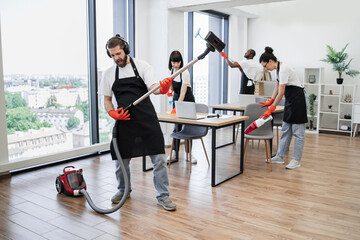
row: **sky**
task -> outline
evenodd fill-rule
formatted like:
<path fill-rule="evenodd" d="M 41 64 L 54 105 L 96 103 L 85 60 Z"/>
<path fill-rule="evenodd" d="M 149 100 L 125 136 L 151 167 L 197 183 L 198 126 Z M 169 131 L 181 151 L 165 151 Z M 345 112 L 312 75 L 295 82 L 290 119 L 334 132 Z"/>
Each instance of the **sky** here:
<path fill-rule="evenodd" d="M 4 74 L 87 74 L 87 63 L 88 59 L 87 50 L 87 0 L 81 0 L 0 0 L 1 33 L 2 51 Z M 97 5 L 98 33 L 99 33 L 98 42 L 98 67 L 103 68 L 113 63 L 106 57 L 105 48 L 106 40 L 113 35 L 112 30 L 112 0 L 101 0 Z"/>

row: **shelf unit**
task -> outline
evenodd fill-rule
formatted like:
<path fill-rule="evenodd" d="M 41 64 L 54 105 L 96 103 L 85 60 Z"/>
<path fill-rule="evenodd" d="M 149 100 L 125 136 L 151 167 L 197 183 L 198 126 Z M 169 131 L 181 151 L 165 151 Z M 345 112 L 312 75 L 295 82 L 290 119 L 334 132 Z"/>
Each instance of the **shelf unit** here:
<path fill-rule="evenodd" d="M 316 99 L 314 102 L 314 110 L 315 114 L 313 118 L 310 114 L 310 107 L 308 107 L 307 112 L 308 122 L 306 125 L 306 132 L 311 133 L 318 133 L 319 131 L 319 122 L 320 104 L 321 100 L 319 96 L 320 96 L 320 89 L 321 91 L 320 85 L 322 81 L 323 75 L 323 68 L 305 68 L 304 71 L 304 86 L 306 94 L 307 99 L 311 93 L 316 95 Z M 311 125 L 313 126 L 311 129 Z"/>
<path fill-rule="evenodd" d="M 319 127 L 319 131 L 348 133 L 351 137 L 353 125 L 354 105 L 354 101 L 356 98 L 356 91 L 357 85 L 343 84 L 340 85 L 336 84 L 320 84 L 320 104 Z M 346 103 L 345 99 L 346 95 L 351 95 L 351 101 Z M 350 119 L 347 118 L 350 117 Z"/>

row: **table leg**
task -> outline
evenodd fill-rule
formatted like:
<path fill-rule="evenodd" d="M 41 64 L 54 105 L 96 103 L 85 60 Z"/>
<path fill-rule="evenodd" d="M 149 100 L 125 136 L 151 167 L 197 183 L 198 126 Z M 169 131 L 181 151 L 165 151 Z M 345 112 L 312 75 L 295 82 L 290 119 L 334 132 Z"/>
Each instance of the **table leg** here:
<path fill-rule="evenodd" d="M 234 174 L 229 176 L 222 180 L 218 182 L 215 181 L 216 175 L 216 148 L 220 148 L 216 146 L 216 128 L 212 126 L 212 155 L 211 182 L 211 186 L 214 187 L 226 181 L 230 180 L 230 179 L 243 173 L 244 150 L 244 130 L 245 122 L 243 121 L 239 124 L 241 124 L 241 135 L 240 154 L 240 171 L 239 171 Z"/>
<path fill-rule="evenodd" d="M 245 139 L 244 138 L 244 134 L 245 122 L 243 122 L 245 121 L 241 122 L 241 135 L 240 152 L 240 172 L 242 173 L 244 169 L 243 162 L 244 164 L 244 143 Z"/>
<path fill-rule="evenodd" d="M 216 168 L 216 128 L 214 127 L 212 127 L 212 146 L 212 151 L 211 156 L 212 156 L 211 173 L 211 186 L 214 187 L 216 186 L 215 180 L 216 176 L 215 177 L 216 171 L 215 172 Z"/>

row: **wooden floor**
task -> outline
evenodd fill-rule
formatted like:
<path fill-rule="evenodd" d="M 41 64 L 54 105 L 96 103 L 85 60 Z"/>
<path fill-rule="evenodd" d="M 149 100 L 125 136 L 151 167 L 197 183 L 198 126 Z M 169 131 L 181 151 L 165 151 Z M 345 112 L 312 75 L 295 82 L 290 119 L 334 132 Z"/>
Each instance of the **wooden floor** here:
<path fill-rule="evenodd" d="M 265 163 L 265 150 L 263 142 L 257 150 L 257 141 L 249 150 L 245 173 L 212 189 L 210 183 L 210 172 L 199 140 L 194 141 L 195 155 L 199 164 L 193 165 L 191 174 L 183 156 L 178 163 L 172 164 L 169 171 L 171 198 L 177 205 L 177 212 L 168 212 L 156 205 L 155 192 L 152 180 L 153 176 L 152 172 L 142 172 L 140 159 L 135 159 L 131 162 L 133 191 L 130 198 L 120 210 L 109 215 L 101 215 L 94 212 L 87 203 L 84 197 L 73 198 L 57 194 L 55 187 L 55 179 L 65 165 L 73 165 L 83 169 L 89 192 L 95 203 L 101 207 L 110 207 L 110 198 L 116 191 L 116 180 L 114 174 L 114 164 L 110 159 L 109 154 L 43 168 L 0 179 L 0 239 L 14 239 L 18 240 L 31 239 L 107 239 L 246 239 L 251 240 L 270 239 L 360 239 L 360 137 L 352 138 L 348 136 L 307 134 L 301 167 L 294 170 L 286 170 L 284 165 L 273 165 L 271 173 L 269 165 Z M 239 169 L 239 139 L 237 144 L 219 150 L 217 154 L 219 160 L 217 180 Z M 218 132 L 218 144 L 228 141 L 231 135 L 229 129 Z M 210 153 L 209 136 L 205 142 Z"/>

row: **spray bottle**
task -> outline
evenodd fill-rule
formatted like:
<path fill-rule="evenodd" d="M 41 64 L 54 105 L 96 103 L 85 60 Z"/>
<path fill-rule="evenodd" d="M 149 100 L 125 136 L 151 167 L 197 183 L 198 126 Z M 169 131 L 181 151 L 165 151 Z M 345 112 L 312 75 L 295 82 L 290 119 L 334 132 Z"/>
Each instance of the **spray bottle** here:
<path fill-rule="evenodd" d="M 270 116 L 269 117 L 265 119 L 263 118 L 259 118 L 256 120 L 250 125 L 246 128 L 244 133 L 247 134 L 260 127 L 266 123 L 267 122 L 272 120 L 273 118 L 274 117 Z"/>

